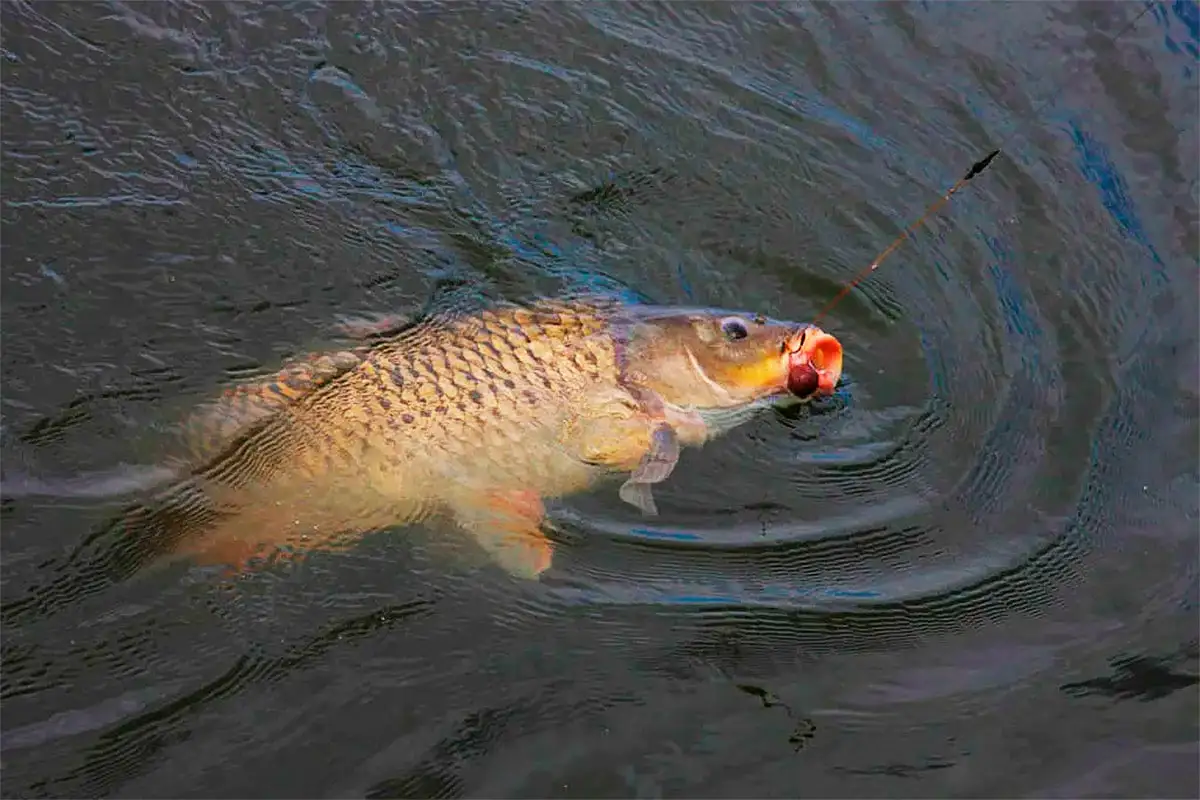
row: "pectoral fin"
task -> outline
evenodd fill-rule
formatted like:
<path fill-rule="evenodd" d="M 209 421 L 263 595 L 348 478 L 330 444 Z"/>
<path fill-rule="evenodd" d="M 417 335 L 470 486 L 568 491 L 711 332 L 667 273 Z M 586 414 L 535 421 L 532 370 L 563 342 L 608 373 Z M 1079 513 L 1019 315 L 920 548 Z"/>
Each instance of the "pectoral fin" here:
<path fill-rule="evenodd" d="M 604 467 L 620 472 L 637 469 L 648 448 L 648 432 L 653 423 L 644 413 L 633 397 L 623 391 L 597 392 L 587 406 L 582 408 L 564 424 L 560 440 L 567 450 L 585 463 Z"/>
<path fill-rule="evenodd" d="M 365 314 L 354 316 L 344 315 L 339 318 L 335 329 L 340 335 L 353 340 L 364 340 L 372 338 L 385 336 L 413 323 L 417 318 L 417 313 L 408 313 L 401 312 L 386 314 Z"/>
<path fill-rule="evenodd" d="M 619 495 L 622 500 L 638 508 L 646 515 L 653 516 L 658 513 L 651 488 L 653 484 L 660 483 L 668 478 L 677 464 L 680 453 L 679 439 L 674 428 L 665 423 L 660 423 L 652 430 L 649 448 L 630 477 L 620 488 Z"/>

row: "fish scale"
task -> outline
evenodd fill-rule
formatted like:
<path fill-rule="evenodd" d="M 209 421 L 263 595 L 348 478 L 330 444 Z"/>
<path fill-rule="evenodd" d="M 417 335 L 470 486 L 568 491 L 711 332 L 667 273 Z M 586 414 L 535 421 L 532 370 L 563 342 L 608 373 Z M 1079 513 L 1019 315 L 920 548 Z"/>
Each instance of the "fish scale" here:
<path fill-rule="evenodd" d="M 391 329 L 361 346 L 296 360 L 268 379 L 243 383 L 202 408 L 184 425 L 194 459 L 185 476 L 148 505 L 130 512 L 125 520 L 152 540 L 172 542 L 176 553 L 242 566 L 263 548 L 338 549 L 345 538 L 439 514 L 448 515 L 510 573 L 532 578 L 549 566 L 553 548 L 540 529 L 544 500 L 586 490 L 607 474 L 629 473 L 619 497 L 646 513 L 656 513 L 650 486 L 669 477 L 683 446 L 698 446 L 723 431 L 704 422 L 709 411 L 737 413 L 772 397 L 787 395 L 796 366 L 819 373 L 821 391 L 830 392 L 842 369 L 840 344 L 816 329 L 735 312 L 626 305 L 618 301 L 574 298 L 433 314 L 403 329 Z"/>
<path fill-rule="evenodd" d="M 287 364 L 273 377 L 246 382 L 226 389 L 216 401 L 207 403 L 191 413 L 184 423 L 182 432 L 188 454 L 193 461 L 203 461 L 251 424 L 281 410 L 304 395 L 361 362 L 365 349 L 306 355 L 302 360 Z"/>
<path fill-rule="evenodd" d="M 601 306 L 565 315 L 556 309 L 498 308 L 460 320 L 422 324 L 370 348 L 292 364 L 273 380 L 246 386 L 208 413 L 220 423 L 192 426 L 192 430 L 219 440 L 196 441 L 194 451 L 207 453 L 219 450 L 230 432 L 240 433 L 265 417 L 268 423 L 251 434 L 260 456 L 254 460 L 255 481 L 268 480 L 266 472 L 302 470 L 310 481 L 332 471 L 348 472 L 366 466 L 363 461 L 405 462 L 447 475 L 478 472 L 485 463 L 494 468 L 485 476 L 489 485 L 510 483 L 497 469 L 515 472 L 512 482 L 544 477 L 545 450 L 573 409 L 587 405 L 584 395 L 599 383 L 617 386 L 619 378 L 611 339 L 600 335 L 607 324 Z M 238 470 L 219 458 L 214 466 L 224 483 L 243 483 Z M 543 445 L 528 459 L 508 448 L 517 441 Z M 478 463 L 454 465 L 444 459 L 470 456 Z M 265 454 L 277 454 L 270 469 Z"/>

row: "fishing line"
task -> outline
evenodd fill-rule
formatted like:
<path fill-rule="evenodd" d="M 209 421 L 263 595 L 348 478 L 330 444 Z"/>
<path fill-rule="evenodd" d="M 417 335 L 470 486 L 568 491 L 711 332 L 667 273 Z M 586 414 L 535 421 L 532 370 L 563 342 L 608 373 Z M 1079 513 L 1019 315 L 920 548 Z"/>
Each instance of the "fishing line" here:
<path fill-rule="evenodd" d="M 884 260 L 893 252 L 919 227 L 934 213 L 949 201 L 955 193 L 986 169 L 1015 135 L 1015 131 L 1004 138 L 999 146 L 972 165 L 965 175 L 937 200 L 929 206 L 919 218 L 908 226 L 871 264 L 860 272 L 842 288 L 840 292 L 817 314 L 813 321 L 814 326 L 849 293 L 876 270 Z M 1156 4 L 1154 0 L 1148 0 L 1140 12 L 1115 35 L 1109 39 L 1109 44 L 1114 45 Z M 1060 90 L 1069 84 L 1069 77 L 1055 85 L 1050 96 L 1034 109 L 1032 116 L 1036 117 L 1048 106 L 1055 101 Z"/>

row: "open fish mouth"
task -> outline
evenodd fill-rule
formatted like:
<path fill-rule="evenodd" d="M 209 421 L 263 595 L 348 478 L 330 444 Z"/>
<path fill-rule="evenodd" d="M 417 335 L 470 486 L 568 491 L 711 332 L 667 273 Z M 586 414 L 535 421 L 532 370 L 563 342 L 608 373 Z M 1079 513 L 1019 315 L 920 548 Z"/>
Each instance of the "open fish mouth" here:
<path fill-rule="evenodd" d="M 833 336 L 812 325 L 799 329 L 785 344 L 785 352 L 787 359 L 787 391 L 798 398 L 807 399 L 820 395 L 827 396 L 833 393 L 842 371 L 843 351 L 840 342 Z"/>

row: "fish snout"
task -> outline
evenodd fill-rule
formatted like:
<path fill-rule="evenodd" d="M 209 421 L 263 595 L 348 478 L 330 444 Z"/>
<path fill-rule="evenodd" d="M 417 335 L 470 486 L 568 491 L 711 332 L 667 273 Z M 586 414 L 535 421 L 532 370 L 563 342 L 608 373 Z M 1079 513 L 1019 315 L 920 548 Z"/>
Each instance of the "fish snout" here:
<path fill-rule="evenodd" d="M 790 393 L 803 399 L 808 399 L 816 395 L 831 395 L 841 375 L 843 355 L 841 343 L 833 336 L 812 325 L 797 332 L 787 343 L 788 361 L 787 389 Z"/>

